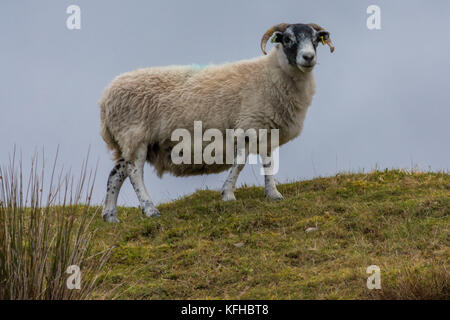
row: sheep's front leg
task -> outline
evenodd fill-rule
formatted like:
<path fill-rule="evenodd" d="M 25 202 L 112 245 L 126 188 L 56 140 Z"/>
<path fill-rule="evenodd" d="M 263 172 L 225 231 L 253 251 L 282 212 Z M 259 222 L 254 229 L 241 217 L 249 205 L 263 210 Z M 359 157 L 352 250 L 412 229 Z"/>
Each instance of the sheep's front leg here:
<path fill-rule="evenodd" d="M 114 223 L 119 222 L 117 215 L 117 208 L 116 210 L 118 196 L 122 185 L 124 181 L 128 175 L 126 168 L 126 164 L 124 159 L 119 159 L 111 171 L 108 178 L 107 185 L 107 191 L 103 209 L 102 216 L 105 221 Z"/>
<path fill-rule="evenodd" d="M 242 163 L 238 163 L 238 153 L 243 152 L 246 150 L 242 150 L 238 151 L 236 147 L 235 149 L 234 158 L 234 163 L 228 176 L 222 188 L 222 200 L 225 201 L 232 201 L 236 200 L 234 193 L 235 188 L 238 177 L 245 165 L 245 161 L 244 161 L 243 165 Z M 247 156 L 246 154 L 245 156 L 244 160 L 246 160 Z"/>
<path fill-rule="evenodd" d="M 265 156 L 261 155 L 262 163 L 264 170 L 265 183 L 265 187 L 264 192 L 266 197 L 270 199 L 279 201 L 279 200 L 283 199 L 283 197 L 281 193 L 277 190 L 274 178 L 272 167 L 272 157 L 269 156 Z"/>
<path fill-rule="evenodd" d="M 155 207 L 153 202 L 146 188 L 143 180 L 144 170 L 143 170 L 147 155 L 147 147 L 143 144 L 138 150 L 135 156 L 135 160 L 127 162 L 127 170 L 133 187 L 137 195 L 143 213 L 148 217 L 156 216 L 160 216 L 159 211 Z"/>

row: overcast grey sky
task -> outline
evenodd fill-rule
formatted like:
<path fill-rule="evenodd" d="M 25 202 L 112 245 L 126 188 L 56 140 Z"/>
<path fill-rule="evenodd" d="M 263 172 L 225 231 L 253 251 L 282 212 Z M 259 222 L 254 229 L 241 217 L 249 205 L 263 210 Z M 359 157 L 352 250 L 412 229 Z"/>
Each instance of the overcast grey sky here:
<path fill-rule="evenodd" d="M 104 87 L 118 74 L 138 68 L 159 65 L 196 63 L 201 64 L 229 62 L 261 55 L 259 44 L 261 36 L 270 26 L 281 22 L 302 23 L 315 22 L 327 28 L 336 46 L 334 55 L 325 47 L 319 47 L 319 64 L 315 69 L 317 93 L 306 118 L 303 134 L 280 149 L 280 170 L 276 178 L 281 182 L 330 175 L 342 171 L 392 167 L 411 168 L 412 163 L 425 170 L 448 170 L 450 159 L 449 137 L 450 103 L 450 69 L 448 33 L 450 29 L 450 1 L 443 0 L 427 1 L 402 0 L 392 1 L 345 0 L 341 1 L 236 0 L 230 1 L 199 0 L 187 1 L 162 0 L 158 1 L 62 0 L 0 0 L 0 164 L 6 164 L 15 144 L 26 162 L 36 150 L 45 149 L 50 160 L 60 144 L 60 164 L 67 168 L 79 168 L 90 144 L 92 165 L 99 159 L 99 166 L 94 200 L 99 203 L 104 195 L 106 180 L 113 163 L 99 134 L 99 112 L 97 103 Z M 227 174 L 180 178 L 166 175 L 160 180 L 150 167 L 146 166 L 145 181 L 152 197 L 158 202 L 164 202 L 201 188 L 218 189 L 222 184 Z M 68 30 L 66 26 L 66 9 L 71 3 L 81 7 L 81 30 Z M 366 26 L 366 9 L 371 3 L 381 7 L 381 30 L 368 30 Z M 237 184 L 263 184 L 258 167 L 246 166 Z M 127 181 L 119 199 L 121 205 L 137 205 L 136 197 Z"/>

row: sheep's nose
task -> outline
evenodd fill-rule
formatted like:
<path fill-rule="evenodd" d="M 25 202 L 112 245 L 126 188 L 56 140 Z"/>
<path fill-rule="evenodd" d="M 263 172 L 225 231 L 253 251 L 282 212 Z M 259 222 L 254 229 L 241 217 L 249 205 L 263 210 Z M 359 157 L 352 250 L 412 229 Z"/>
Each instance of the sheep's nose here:
<path fill-rule="evenodd" d="M 305 61 L 307 62 L 311 62 L 314 58 L 314 54 L 312 53 L 304 53 L 302 56 Z"/>

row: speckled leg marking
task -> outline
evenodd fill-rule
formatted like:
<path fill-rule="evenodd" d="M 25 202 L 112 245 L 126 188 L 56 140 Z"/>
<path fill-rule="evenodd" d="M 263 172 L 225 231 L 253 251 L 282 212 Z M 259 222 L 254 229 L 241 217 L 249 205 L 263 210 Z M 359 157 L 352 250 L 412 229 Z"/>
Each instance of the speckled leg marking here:
<path fill-rule="evenodd" d="M 115 166 L 111 171 L 107 183 L 107 191 L 104 205 L 103 209 L 102 214 L 103 219 L 108 222 L 120 222 L 118 221 L 116 208 L 118 196 L 122 185 L 124 181 L 128 175 L 126 168 L 126 164 L 124 160 L 120 159 Z"/>
<path fill-rule="evenodd" d="M 225 201 L 232 201 L 236 200 L 234 193 L 235 188 L 238 177 L 243 168 L 244 168 L 245 164 L 237 164 L 237 157 L 238 153 L 237 148 L 235 148 L 234 163 L 228 176 L 222 188 L 222 200 Z M 244 150 L 240 151 L 238 152 L 244 152 Z M 246 160 L 247 158 L 247 153 L 246 155 Z"/>
<path fill-rule="evenodd" d="M 147 154 L 147 146 L 143 145 L 143 146 L 139 148 L 135 156 L 135 160 L 131 162 L 127 162 L 127 169 L 130 180 L 137 195 L 143 213 L 148 217 L 156 216 L 160 216 L 160 212 L 156 209 L 150 196 L 148 193 L 143 180 L 143 168 L 146 160 Z"/>
<path fill-rule="evenodd" d="M 279 201 L 279 200 L 283 199 L 283 197 L 281 193 L 277 190 L 274 178 L 274 175 L 272 174 L 272 170 L 270 169 L 272 160 L 270 156 L 262 156 L 261 154 L 262 163 L 264 170 L 265 176 L 265 187 L 264 192 L 266 197 L 270 199 Z"/>

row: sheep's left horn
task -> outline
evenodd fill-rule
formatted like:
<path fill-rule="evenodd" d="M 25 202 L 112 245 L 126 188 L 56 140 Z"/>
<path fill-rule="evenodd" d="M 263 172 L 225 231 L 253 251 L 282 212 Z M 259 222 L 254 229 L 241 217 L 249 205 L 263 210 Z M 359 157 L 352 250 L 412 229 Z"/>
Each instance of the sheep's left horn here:
<path fill-rule="evenodd" d="M 330 49 L 330 52 L 334 52 L 335 48 L 332 42 L 330 37 L 327 38 L 326 42 Z M 307 24 L 317 31 L 320 31 L 325 30 L 325 29 L 318 25 L 314 23 Z"/>
<path fill-rule="evenodd" d="M 272 27 L 266 31 L 261 40 L 261 49 L 265 55 L 267 54 L 265 49 L 267 42 L 272 35 L 276 32 L 283 32 L 291 25 L 283 22 Z"/>

